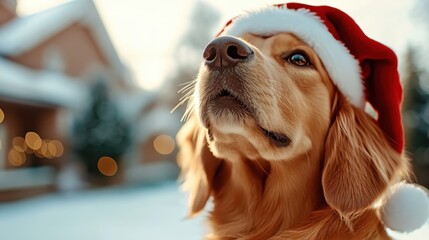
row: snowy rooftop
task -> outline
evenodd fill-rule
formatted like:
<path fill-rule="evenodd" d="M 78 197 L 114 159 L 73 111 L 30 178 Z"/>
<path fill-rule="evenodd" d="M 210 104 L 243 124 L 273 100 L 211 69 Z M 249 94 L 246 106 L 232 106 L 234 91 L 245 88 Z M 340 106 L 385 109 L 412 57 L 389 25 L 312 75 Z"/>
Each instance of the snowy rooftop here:
<path fill-rule="evenodd" d="M 72 4 L 68 3 L 55 8 L 31 15 L 18 18 L 10 22 L 0 29 L 0 52 L 4 55 L 19 55 L 33 48 L 49 38 L 57 32 L 67 26 L 72 22 L 76 21 L 83 15 L 84 11 L 80 11 L 82 7 L 78 4 Z"/>
<path fill-rule="evenodd" d="M 81 106 L 86 96 L 85 94 L 84 87 L 77 80 L 59 73 L 44 71 L 39 71 L 28 69 L 0 57 L 0 97 L 5 97 L 23 101 L 31 101 L 36 103 L 40 103 L 75 108 Z"/>
<path fill-rule="evenodd" d="M 74 0 L 47 10 L 30 15 L 20 17 L 6 24 L 0 28 L 0 54 L 4 56 L 16 56 L 24 53 L 34 48 L 50 38 L 60 31 L 78 21 L 88 27 L 100 46 L 103 52 L 113 67 L 121 76 L 126 74 L 126 70 L 116 52 L 94 4 L 91 0 Z"/>

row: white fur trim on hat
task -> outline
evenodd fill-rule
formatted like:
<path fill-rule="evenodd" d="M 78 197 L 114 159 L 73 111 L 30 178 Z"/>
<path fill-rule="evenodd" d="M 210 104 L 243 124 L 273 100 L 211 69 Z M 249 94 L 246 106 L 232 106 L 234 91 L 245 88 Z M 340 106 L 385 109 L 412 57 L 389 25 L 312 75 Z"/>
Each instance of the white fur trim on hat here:
<path fill-rule="evenodd" d="M 336 40 L 323 23 L 315 14 L 305 9 L 292 10 L 284 8 L 272 7 L 268 7 L 260 10 L 249 12 L 238 17 L 228 26 L 225 29 L 222 35 L 230 35 L 238 37 L 246 33 L 252 33 L 258 35 L 268 36 L 276 33 L 283 32 L 293 33 L 310 46 L 319 56 L 333 82 L 348 99 L 353 105 L 364 108 L 364 89 L 361 77 L 361 73 L 358 61 L 354 57 L 342 43 Z"/>
<path fill-rule="evenodd" d="M 390 189 L 388 198 L 382 208 L 381 215 L 384 224 L 392 230 L 399 232 L 411 232 L 423 227 L 429 220 L 429 198 L 427 190 L 418 185 L 405 183 L 402 182 L 397 184 Z"/>

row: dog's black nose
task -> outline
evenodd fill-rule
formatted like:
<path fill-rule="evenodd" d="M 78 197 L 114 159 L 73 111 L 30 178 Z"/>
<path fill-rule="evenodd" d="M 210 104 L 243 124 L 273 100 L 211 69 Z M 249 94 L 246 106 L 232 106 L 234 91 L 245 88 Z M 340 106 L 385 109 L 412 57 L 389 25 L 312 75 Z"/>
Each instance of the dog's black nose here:
<path fill-rule="evenodd" d="M 253 56 L 253 52 L 251 48 L 245 43 L 239 39 L 234 37 L 228 36 L 222 36 L 211 41 L 205 48 L 203 56 L 205 60 L 206 65 L 211 68 L 225 68 L 234 67 L 238 62 L 242 62 L 248 60 Z"/>

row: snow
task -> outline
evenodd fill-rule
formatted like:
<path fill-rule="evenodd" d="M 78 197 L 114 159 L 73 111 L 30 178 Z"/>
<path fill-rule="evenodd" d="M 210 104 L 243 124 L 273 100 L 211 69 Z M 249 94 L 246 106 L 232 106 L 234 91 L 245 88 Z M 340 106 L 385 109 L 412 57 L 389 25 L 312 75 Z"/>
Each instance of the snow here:
<path fill-rule="evenodd" d="M 80 18 L 85 11 L 82 11 L 84 1 L 74 1 L 42 12 L 18 18 L 10 22 L 0 29 L 0 52 L 4 55 L 10 55 L 14 56 L 19 55 L 35 47 L 52 36 L 60 30 L 61 30 Z"/>
<path fill-rule="evenodd" d="M 85 89 L 79 80 L 66 76 L 60 73 L 45 71 L 39 71 L 28 69 L 0 57 L 0 96 L 5 96 L 16 100 L 27 101 L 33 101 L 37 103 L 41 103 L 74 108 L 78 109 L 86 98 Z"/>
<path fill-rule="evenodd" d="M 32 168 L 18 168 L 11 170 L 6 171 L 0 170 L 0 191 L 9 190 L 32 187 L 40 187 L 52 185 L 55 181 L 55 171 L 53 167 L 47 166 Z"/>
<path fill-rule="evenodd" d="M 134 240 L 196 240 L 202 239 L 206 231 L 203 215 L 193 219 L 186 219 L 186 197 L 184 193 L 180 192 L 179 188 L 175 182 L 170 181 L 151 185 L 115 188 L 69 193 L 59 193 L 17 202 L 0 204 L 0 239 L 15 240 L 77 240 L 115 240 L 119 239 Z M 388 230 L 393 238 L 399 240 L 425 240 L 429 234 L 429 229 L 421 229 L 410 234 L 401 234 Z"/>
<path fill-rule="evenodd" d="M 427 240 L 429 235 L 429 227 L 423 227 L 425 228 L 421 228 L 410 233 L 401 233 L 393 231 L 389 229 L 387 229 L 387 231 L 390 237 L 392 237 L 393 240 Z"/>
<path fill-rule="evenodd" d="M 121 76 L 127 85 L 132 84 L 127 71 L 114 48 L 112 43 L 94 4 L 91 0 L 73 0 L 53 8 L 30 15 L 17 18 L 1 27 L 0 30 L 0 54 L 7 56 L 18 56 L 36 47 L 56 34 L 74 23 L 79 22 L 90 29 L 92 34 L 108 60 L 117 73 Z"/>
<path fill-rule="evenodd" d="M 194 219 L 185 219 L 186 209 L 186 196 L 177 189 L 179 189 L 175 182 L 167 182 L 149 186 L 138 186 L 122 188 L 115 188 L 82 192 L 71 194 L 57 194 L 24 201 L 4 204 L 0 205 L 0 239 L 17 240 L 41 239 L 46 240 L 111 240 L 123 239 L 132 240 L 161 240 L 178 239 L 190 240 L 202 239 L 205 229 L 202 217 Z"/>

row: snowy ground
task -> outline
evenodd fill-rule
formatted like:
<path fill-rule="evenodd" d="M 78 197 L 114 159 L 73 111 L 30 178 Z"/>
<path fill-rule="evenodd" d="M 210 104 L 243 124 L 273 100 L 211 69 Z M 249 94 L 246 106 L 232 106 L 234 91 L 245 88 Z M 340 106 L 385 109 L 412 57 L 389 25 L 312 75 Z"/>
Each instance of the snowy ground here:
<path fill-rule="evenodd" d="M 186 212 L 186 199 L 184 194 L 179 191 L 175 182 L 167 182 L 156 185 L 119 188 L 114 188 L 81 192 L 70 194 L 54 194 L 28 200 L 4 204 L 0 204 L 0 240 L 116 240 L 120 239 L 129 240 L 200 240 L 204 234 L 205 228 L 202 217 L 194 219 L 184 219 Z M 408 236 L 393 234 L 396 239 L 400 240 L 404 239 L 423 240 L 429 239 L 429 228 Z"/>
<path fill-rule="evenodd" d="M 98 190 L 68 194 L 55 194 L 18 202 L 4 204 L 0 204 L 0 240 L 110 240 L 124 239 L 129 240 L 157 240 L 182 239 L 191 240 L 202 239 L 204 232 L 204 225 L 201 217 L 189 220 L 184 219 L 186 211 L 186 198 L 178 189 L 176 183 L 168 182 L 151 186 L 144 186 Z"/>

